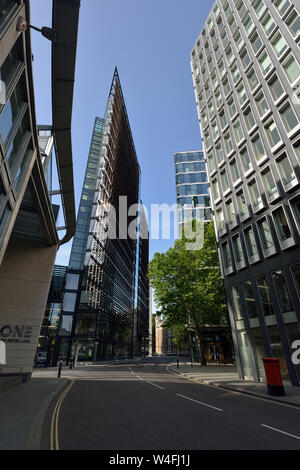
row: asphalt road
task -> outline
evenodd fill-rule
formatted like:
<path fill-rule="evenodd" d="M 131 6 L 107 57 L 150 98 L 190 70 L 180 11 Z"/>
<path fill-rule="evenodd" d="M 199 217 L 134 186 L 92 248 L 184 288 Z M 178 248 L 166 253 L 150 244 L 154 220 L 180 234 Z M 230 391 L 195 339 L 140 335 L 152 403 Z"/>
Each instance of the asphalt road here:
<path fill-rule="evenodd" d="M 41 449 L 66 450 L 249 450 L 300 450 L 300 408 L 278 404 L 270 401 L 256 398 L 189 381 L 167 371 L 164 365 L 134 365 L 102 366 L 96 367 L 89 373 L 71 382 L 50 407 L 44 427 Z"/>

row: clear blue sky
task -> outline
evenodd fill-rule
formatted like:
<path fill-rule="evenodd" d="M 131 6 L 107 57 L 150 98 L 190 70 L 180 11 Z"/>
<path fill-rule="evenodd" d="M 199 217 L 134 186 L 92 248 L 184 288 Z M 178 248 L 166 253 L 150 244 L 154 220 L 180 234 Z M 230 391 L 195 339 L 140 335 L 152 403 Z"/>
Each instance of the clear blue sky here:
<path fill-rule="evenodd" d="M 142 174 L 141 197 L 145 205 L 166 203 L 171 205 L 176 203 L 175 178 L 173 159 L 174 153 L 187 150 L 197 150 L 202 148 L 190 66 L 190 53 L 213 5 L 213 0 L 108 0 L 81 0 L 72 130 L 76 209 L 78 206 L 95 116 L 103 116 L 115 66 L 118 67 L 122 87 Z M 34 58 L 34 75 L 37 118 L 39 124 L 48 124 L 51 120 L 51 44 L 37 32 L 32 31 L 32 46 Z M 36 26 L 51 26 L 52 0 L 31 0 L 31 23 Z M 170 240 L 150 240 L 150 260 L 156 251 L 165 251 L 174 243 L 173 235 Z M 59 249 L 56 264 L 68 264 L 70 243 Z"/>

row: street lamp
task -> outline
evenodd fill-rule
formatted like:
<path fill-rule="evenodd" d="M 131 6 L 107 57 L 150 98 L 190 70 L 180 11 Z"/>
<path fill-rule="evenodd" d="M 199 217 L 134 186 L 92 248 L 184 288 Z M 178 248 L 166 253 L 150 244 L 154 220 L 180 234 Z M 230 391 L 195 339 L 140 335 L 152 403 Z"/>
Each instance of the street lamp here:
<path fill-rule="evenodd" d="M 66 42 L 65 36 L 64 34 L 53 29 L 48 27 L 43 27 L 40 29 L 28 23 L 27 22 L 24 17 L 20 16 L 18 19 L 17 26 L 16 28 L 18 32 L 22 32 L 28 29 L 29 28 L 31 28 L 39 32 L 46 38 L 52 42 L 56 45 L 61 46 L 65 46 Z"/>

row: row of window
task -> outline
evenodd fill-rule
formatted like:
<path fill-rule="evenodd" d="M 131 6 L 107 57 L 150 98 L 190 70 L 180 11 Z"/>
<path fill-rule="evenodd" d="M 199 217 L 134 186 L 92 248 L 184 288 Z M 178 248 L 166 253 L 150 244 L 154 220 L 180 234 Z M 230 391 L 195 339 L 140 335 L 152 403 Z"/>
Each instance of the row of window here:
<path fill-rule="evenodd" d="M 198 172 L 194 173 L 190 172 L 190 173 L 177 174 L 176 177 L 176 184 L 196 183 L 203 183 L 207 182 L 207 175 L 205 171 L 201 172 Z"/>
<path fill-rule="evenodd" d="M 204 27 L 198 39 L 196 48 L 193 50 L 192 55 L 195 56 L 196 50 L 200 51 L 200 60 L 203 60 L 202 51 L 204 49 L 207 55 L 211 52 L 209 37 L 211 38 L 212 45 L 216 55 L 218 58 L 218 50 L 216 30 L 218 30 L 220 34 L 224 49 L 226 48 L 229 43 L 228 37 L 224 28 L 226 22 L 235 38 L 237 44 L 239 44 L 238 37 L 240 33 L 236 31 L 238 27 L 235 18 L 234 13 L 227 1 L 222 5 L 227 21 L 223 21 L 220 9 L 217 4 L 215 4 L 217 15 L 215 18 L 215 26 L 213 23 L 212 18 L 208 18 L 207 24 L 209 35 Z M 293 37 L 297 37 L 299 30 L 299 24 L 298 13 L 290 1 L 284 1 L 286 7 L 282 8 L 282 0 L 275 0 L 273 4 L 276 8 L 280 16 L 283 18 Z M 261 22 L 266 35 L 270 35 L 275 27 L 275 21 L 263 0 L 257 0 L 252 3 L 252 7 L 255 15 Z M 255 27 L 254 21 L 250 14 L 252 9 L 248 10 L 244 2 L 240 1 L 236 7 L 241 21 L 247 34 L 251 35 Z M 289 11 L 288 15 L 285 14 Z"/>
<path fill-rule="evenodd" d="M 204 155 L 203 151 L 199 152 L 191 152 L 181 153 L 175 154 L 174 158 L 175 164 L 182 163 L 186 162 L 187 163 L 198 161 L 204 161 Z"/>
<path fill-rule="evenodd" d="M 195 208 L 189 208 L 185 207 L 185 208 L 179 210 L 178 213 L 178 223 L 184 223 L 191 220 L 195 219 L 197 220 L 206 221 L 211 220 L 212 216 L 212 213 L 211 209 L 203 209 L 199 208 L 193 209 Z"/>
<path fill-rule="evenodd" d="M 264 193 L 269 204 L 281 196 L 281 186 L 285 191 L 290 191 L 298 185 L 298 179 L 289 155 L 285 152 L 278 155 L 270 167 L 270 165 L 264 166 L 260 173 L 256 172 L 255 177 L 251 177 L 255 172 L 247 147 L 246 147 L 239 153 L 240 163 L 238 164 L 237 158 L 233 158 L 228 164 L 228 166 L 224 166 L 220 172 L 218 177 L 213 177 L 211 183 L 211 195 L 216 205 L 233 190 L 231 189 L 238 187 L 243 181 L 241 177 L 242 173 L 240 169 L 242 163 L 243 173 L 248 180 L 247 185 L 253 206 L 254 212 L 261 210 L 264 206 L 260 198 L 262 193 Z M 293 147 L 298 155 L 298 159 L 300 159 L 300 147 Z M 243 188 L 236 192 L 237 197 L 240 193 L 244 199 Z M 230 184 L 229 173 L 231 178 L 231 186 Z"/>
<path fill-rule="evenodd" d="M 205 165 L 204 158 L 203 156 L 203 161 L 199 162 L 195 162 L 191 163 L 189 162 L 183 163 L 179 163 L 175 165 L 175 168 L 176 174 L 181 173 L 185 173 L 201 171 L 206 171 L 206 167 Z"/>
<path fill-rule="evenodd" d="M 243 269 L 248 263 L 251 264 L 261 261 L 261 253 L 263 253 L 263 257 L 266 258 L 277 253 L 278 242 L 281 250 L 283 250 L 295 245 L 296 242 L 293 235 L 292 226 L 286 207 L 281 206 L 272 211 L 271 216 L 265 216 L 258 220 L 255 225 L 250 225 L 241 232 L 232 236 L 231 241 L 228 240 L 221 244 L 221 248 L 223 265 L 226 275 L 230 274 L 236 269 Z M 296 220 L 298 229 L 300 228 L 300 201 L 298 197 L 290 201 L 290 206 L 292 210 L 292 214 Z M 275 232 L 272 228 L 275 227 Z"/>

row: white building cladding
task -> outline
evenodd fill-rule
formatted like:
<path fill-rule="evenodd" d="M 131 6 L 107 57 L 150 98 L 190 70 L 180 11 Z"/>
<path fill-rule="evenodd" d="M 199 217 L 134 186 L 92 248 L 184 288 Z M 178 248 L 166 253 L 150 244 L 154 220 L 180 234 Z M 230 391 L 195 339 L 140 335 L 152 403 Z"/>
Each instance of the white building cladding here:
<path fill-rule="evenodd" d="M 289 379 L 293 385 L 299 385 L 300 369 L 291 359 L 294 340 L 300 339 L 300 235 L 300 167 L 300 101 L 295 92 L 300 84 L 300 60 L 299 47 L 300 29 L 299 2 L 287 0 L 217 0 L 192 51 L 191 64 L 200 126 L 204 147 L 222 269 L 224 277 L 240 376 L 261 380 L 264 376 L 262 357 L 272 356 L 280 359 L 281 372 L 284 379 Z"/>

